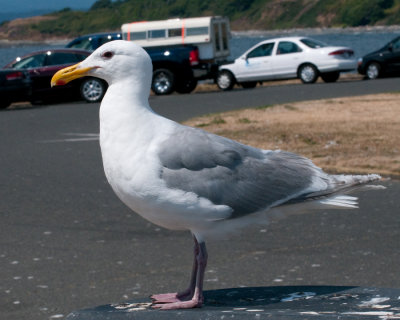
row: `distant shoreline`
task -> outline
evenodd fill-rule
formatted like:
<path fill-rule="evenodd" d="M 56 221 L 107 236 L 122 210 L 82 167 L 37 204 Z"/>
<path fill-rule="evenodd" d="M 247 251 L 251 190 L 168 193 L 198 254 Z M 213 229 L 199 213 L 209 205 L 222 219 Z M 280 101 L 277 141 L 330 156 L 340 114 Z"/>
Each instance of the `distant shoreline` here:
<path fill-rule="evenodd" d="M 72 38 L 70 39 L 61 38 L 57 39 L 46 39 L 41 41 L 25 40 L 16 40 L 0 39 L 0 48 L 2 47 L 15 46 L 21 46 L 32 45 L 47 44 L 58 45 L 58 44 L 62 45 L 67 44 L 70 40 L 71 42 Z"/>
<path fill-rule="evenodd" d="M 331 28 L 301 28 L 273 30 L 247 30 L 241 31 L 231 30 L 232 37 L 257 36 L 274 36 L 303 35 L 333 34 L 342 34 L 361 33 L 359 32 L 368 33 L 368 32 L 375 33 L 400 32 L 400 25 L 394 25 L 390 26 L 369 26 L 355 27 L 337 28 L 339 27 Z M 66 38 L 58 37 L 51 39 L 45 39 L 41 41 L 27 40 L 20 39 L 14 40 L 4 39 L 0 39 L 0 48 L 15 45 L 30 45 L 45 44 L 62 45 L 67 43 L 74 38 Z"/>
<path fill-rule="evenodd" d="M 328 34 L 338 33 L 345 34 L 358 33 L 362 32 L 364 33 L 369 32 L 373 33 L 400 32 L 400 25 L 394 25 L 390 26 L 373 26 L 351 27 L 341 28 L 337 27 L 327 28 L 295 28 L 291 29 L 269 30 L 257 30 L 235 31 L 231 31 L 233 36 L 238 36 L 261 35 L 259 36 L 268 35 L 305 35 Z"/>

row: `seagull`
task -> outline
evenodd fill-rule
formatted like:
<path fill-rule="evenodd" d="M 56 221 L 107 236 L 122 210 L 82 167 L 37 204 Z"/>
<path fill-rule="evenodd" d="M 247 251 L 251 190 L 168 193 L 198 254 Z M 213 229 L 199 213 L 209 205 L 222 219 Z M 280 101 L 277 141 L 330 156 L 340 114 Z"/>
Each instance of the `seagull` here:
<path fill-rule="evenodd" d="M 341 209 L 357 208 L 357 198 L 347 194 L 361 187 L 380 188 L 385 187 L 366 183 L 382 179 L 378 174 L 360 175 L 329 175 L 305 157 L 286 151 L 258 149 L 199 129 L 182 125 L 155 113 L 148 103 L 152 78 L 152 61 L 144 49 L 130 41 L 115 40 L 101 46 L 82 62 L 58 71 L 51 80 L 51 85 L 63 85 L 77 78 L 88 76 L 101 78 L 107 82 L 109 87 L 101 103 L 99 114 L 100 126 L 100 144 L 104 169 L 107 180 L 120 200 L 136 213 L 155 224 L 173 230 L 190 230 L 194 240 L 194 259 L 190 283 L 187 289 L 180 292 L 151 295 L 154 309 L 181 309 L 201 307 L 204 302 L 203 283 L 208 256 L 205 241 L 210 238 L 224 235 L 254 223 L 260 223 L 277 214 L 282 216 L 318 209 L 336 208 Z"/>

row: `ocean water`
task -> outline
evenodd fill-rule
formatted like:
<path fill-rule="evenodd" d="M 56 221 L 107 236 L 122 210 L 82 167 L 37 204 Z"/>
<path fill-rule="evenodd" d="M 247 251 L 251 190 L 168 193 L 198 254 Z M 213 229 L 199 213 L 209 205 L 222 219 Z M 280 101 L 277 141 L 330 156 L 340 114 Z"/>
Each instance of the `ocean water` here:
<path fill-rule="evenodd" d="M 306 36 L 326 43 L 330 45 L 339 46 L 345 46 L 353 49 L 357 58 L 361 57 L 373 51 L 380 49 L 391 40 L 400 35 L 400 27 L 398 28 L 391 28 L 373 29 L 369 30 L 365 29 L 316 29 L 290 30 L 278 32 L 259 32 L 235 33 L 231 40 L 231 57 L 236 58 L 249 48 L 261 41 L 273 38 L 291 36 Z"/>
<path fill-rule="evenodd" d="M 331 45 L 344 46 L 352 48 L 355 52 L 355 57 L 361 57 L 384 46 L 387 42 L 400 35 L 400 27 L 381 27 L 383 28 L 339 29 L 307 29 L 274 31 L 256 31 L 234 32 L 230 40 L 231 50 L 231 56 L 228 58 L 232 60 L 239 56 L 249 48 L 261 41 L 277 37 L 290 36 L 307 36 L 324 42 Z M 67 42 L 33 43 L 13 43 L 0 41 L 0 68 L 19 56 L 38 50 L 64 47 Z"/>

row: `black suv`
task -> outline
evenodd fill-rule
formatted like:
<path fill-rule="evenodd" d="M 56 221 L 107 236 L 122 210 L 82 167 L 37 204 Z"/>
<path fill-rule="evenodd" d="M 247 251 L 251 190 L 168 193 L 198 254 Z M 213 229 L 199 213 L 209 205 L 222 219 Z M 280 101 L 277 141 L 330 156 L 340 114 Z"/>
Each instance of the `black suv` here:
<path fill-rule="evenodd" d="M 369 79 L 375 79 L 382 76 L 400 74 L 400 36 L 391 41 L 382 48 L 374 52 L 370 53 L 359 59 L 358 64 L 358 72 L 363 75 L 365 75 Z"/>

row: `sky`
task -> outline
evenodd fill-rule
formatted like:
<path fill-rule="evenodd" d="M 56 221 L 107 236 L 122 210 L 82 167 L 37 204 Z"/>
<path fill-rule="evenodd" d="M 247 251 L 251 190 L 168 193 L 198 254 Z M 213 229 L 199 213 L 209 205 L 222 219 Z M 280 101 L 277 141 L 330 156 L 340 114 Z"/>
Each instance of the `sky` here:
<path fill-rule="evenodd" d="M 75 9 L 87 9 L 97 0 L 0 0 L 1 13 L 7 13 L 11 12 L 14 13 L 30 11 L 46 10 L 53 11 L 62 9 L 68 7 Z"/>
<path fill-rule="evenodd" d="M 85 10 L 89 9 L 96 0 L 0 0 L 0 23 L 3 21 L 39 15 L 48 13 L 63 9 L 68 7 L 72 9 Z"/>

